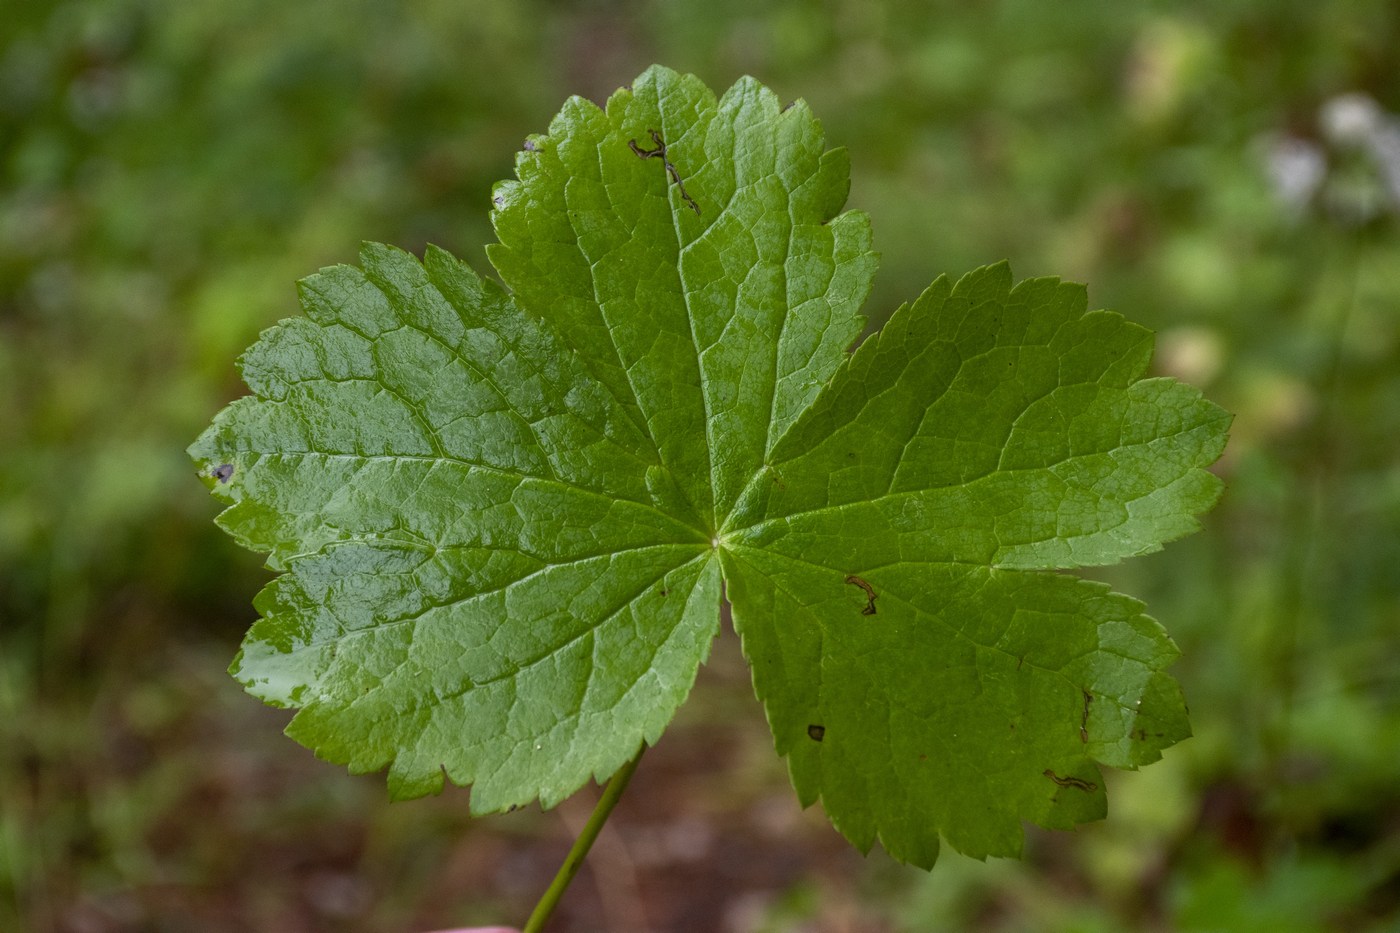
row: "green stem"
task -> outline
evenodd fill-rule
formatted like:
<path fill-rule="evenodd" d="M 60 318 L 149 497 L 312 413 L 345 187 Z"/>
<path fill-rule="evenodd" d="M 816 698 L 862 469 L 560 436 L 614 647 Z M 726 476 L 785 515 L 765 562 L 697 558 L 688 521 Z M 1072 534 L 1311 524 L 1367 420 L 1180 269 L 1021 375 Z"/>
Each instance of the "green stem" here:
<path fill-rule="evenodd" d="M 646 748 L 644 743 L 635 757 L 622 767 L 609 781 L 602 795 L 551 884 L 537 904 L 521 933 L 540 933 L 566 890 L 581 867 L 590 849 L 627 786 Z"/>
<path fill-rule="evenodd" d="M 1277 678 L 1277 689 L 1271 692 L 1279 704 L 1264 738 L 1270 769 L 1277 770 L 1291 751 L 1296 698 L 1306 657 L 1318 650 L 1316 626 L 1309 621 L 1326 617 L 1316 595 L 1327 592 L 1328 554 L 1323 537 L 1328 517 L 1344 504 L 1337 495 L 1338 479 L 1347 470 L 1345 440 L 1338 426 L 1343 399 L 1347 337 L 1355 311 L 1364 256 L 1359 234 L 1353 230 L 1343 234 L 1340 259 L 1328 261 L 1343 268 L 1343 291 L 1335 305 L 1323 304 L 1331 316 L 1320 329 L 1327 353 L 1316 383 L 1321 408 L 1304 440 L 1312 442 L 1307 459 L 1294 469 L 1296 490 L 1285 513 L 1288 546 L 1278 566 L 1282 578 L 1278 586 L 1280 601 L 1274 633 L 1274 654 L 1270 665 Z"/>

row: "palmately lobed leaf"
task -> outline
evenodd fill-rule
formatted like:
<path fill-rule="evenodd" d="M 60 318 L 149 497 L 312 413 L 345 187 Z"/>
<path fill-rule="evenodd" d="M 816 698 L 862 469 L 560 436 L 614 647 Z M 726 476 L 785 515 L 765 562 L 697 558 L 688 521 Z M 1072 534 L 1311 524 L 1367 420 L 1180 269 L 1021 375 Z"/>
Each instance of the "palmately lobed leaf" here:
<path fill-rule="evenodd" d="M 281 573 L 256 600 L 259 615 L 232 670 L 254 695 L 298 710 L 287 732 L 321 756 L 363 773 L 387 767 L 394 797 L 435 793 L 446 779 L 471 787 L 474 813 L 559 801 L 591 778 L 604 779 L 664 731 L 708 653 L 726 596 L 770 724 L 804 806 L 820 799 L 835 825 L 863 851 L 878 839 L 895 858 L 930 867 L 942 839 L 974 857 L 1019 853 L 1023 820 L 1065 829 L 1106 812 L 1100 766 L 1137 768 L 1190 733 L 1179 688 L 1165 671 L 1177 650 L 1139 602 L 1054 570 L 1118 562 L 1192 531 L 1220 488 L 1205 468 L 1221 454 L 1229 418 L 1191 388 L 1146 374 L 1152 337 L 1114 313 L 1086 310 L 1084 289 L 1043 278 L 1014 285 L 1004 264 L 936 283 L 851 354 L 875 263 L 866 217 L 840 211 L 849 186 L 845 153 L 829 149 L 804 103 L 786 107 L 747 77 L 718 99 L 696 78 L 653 67 L 601 109 L 575 97 L 517 159 L 517 179 L 495 190 L 497 243 L 487 249 L 506 289 L 435 248 L 420 262 L 396 249 L 367 245 L 357 267 L 333 267 L 301 283 L 304 314 L 267 331 L 240 363 L 252 395 L 226 408 L 190 451 L 225 510 L 219 523 Z"/>

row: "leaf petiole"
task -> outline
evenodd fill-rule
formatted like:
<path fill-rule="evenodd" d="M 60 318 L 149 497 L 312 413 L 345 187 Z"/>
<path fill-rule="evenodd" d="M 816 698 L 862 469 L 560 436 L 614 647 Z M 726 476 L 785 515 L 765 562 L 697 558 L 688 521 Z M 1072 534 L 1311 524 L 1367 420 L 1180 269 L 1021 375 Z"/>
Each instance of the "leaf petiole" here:
<path fill-rule="evenodd" d="M 603 826 L 625 790 L 646 749 L 644 742 L 636 755 L 610 779 L 601 797 L 549 887 L 536 905 L 521 933 L 540 933 L 559 901 L 577 873 Z"/>

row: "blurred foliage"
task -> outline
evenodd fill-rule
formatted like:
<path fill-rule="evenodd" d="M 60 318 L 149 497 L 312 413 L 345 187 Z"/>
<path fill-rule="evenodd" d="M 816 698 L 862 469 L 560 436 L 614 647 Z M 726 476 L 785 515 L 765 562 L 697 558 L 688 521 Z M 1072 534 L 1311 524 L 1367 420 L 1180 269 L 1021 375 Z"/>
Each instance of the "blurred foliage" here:
<path fill-rule="evenodd" d="M 1091 298 L 1159 330 L 1159 368 L 1195 382 L 1238 416 L 1222 470 L 1230 488 L 1204 533 L 1104 576 L 1146 600 L 1178 640 L 1197 736 L 1142 773 L 1113 777 L 1111 819 L 1072 835 L 1033 835 L 1025 863 L 974 864 L 951 855 L 929 877 L 847 852 L 821 822 L 796 813 L 732 645 L 722 645 L 694 703 L 647 761 L 619 815 L 619 849 L 657 930 L 1355 930 L 1392 928 L 1400 916 L 1400 363 L 1400 163 L 1387 161 L 1400 110 L 1400 7 L 1389 0 L 1081 4 L 734 0 L 663 2 L 431 0 L 288 5 L 267 0 L 28 0 L 0 16 L 0 930 L 392 930 L 521 916 L 567 846 L 567 828 L 537 811 L 468 824 L 461 794 L 388 809 L 379 777 L 348 778 L 275 735 L 282 715 L 260 708 L 223 675 L 265 574 L 211 526 L 211 506 L 182 451 L 217 407 L 241 392 L 231 362 L 260 329 L 295 310 L 292 281 L 373 238 L 417 250 L 433 241 L 481 265 L 491 182 L 510 174 L 514 150 L 575 91 L 598 101 L 654 60 L 697 73 L 717 88 L 748 71 L 786 96 L 805 96 L 853 161 L 852 205 L 870 211 L 884 263 L 870 307 L 877 318 L 945 273 L 1008 257 L 1018 275 L 1056 274 L 1089 282 Z M 608 904 L 581 884 L 560 929 L 593 930 Z M 1355 93 L 1374 103 L 1371 130 L 1357 130 Z M 666 904 L 691 903 L 692 926 Z"/>

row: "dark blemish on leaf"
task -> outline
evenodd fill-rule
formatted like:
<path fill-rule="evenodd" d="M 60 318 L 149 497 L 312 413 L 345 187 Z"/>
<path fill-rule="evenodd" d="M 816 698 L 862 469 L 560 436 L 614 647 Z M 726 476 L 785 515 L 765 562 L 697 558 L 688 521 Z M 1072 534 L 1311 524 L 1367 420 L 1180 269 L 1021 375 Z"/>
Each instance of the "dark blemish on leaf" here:
<path fill-rule="evenodd" d="M 797 101 L 795 99 L 789 102 L 782 107 L 780 113 L 786 113 L 796 105 Z"/>
<path fill-rule="evenodd" d="M 494 205 L 499 208 L 504 206 L 505 200 L 503 196 L 497 195 L 492 198 L 492 200 Z"/>
<path fill-rule="evenodd" d="M 1089 716 L 1090 705 L 1093 699 L 1092 695 L 1084 690 L 1083 695 L 1084 700 L 1081 720 L 1080 733 L 1081 743 L 1087 744 L 1088 740 L 1087 724 Z"/>
<path fill-rule="evenodd" d="M 861 615 L 872 616 L 877 613 L 875 602 L 878 597 L 873 588 L 869 583 L 858 576 L 854 575 L 849 575 L 844 579 L 846 584 L 854 585 L 865 591 L 867 598 L 867 604 L 861 611 Z"/>
<path fill-rule="evenodd" d="M 921 754 L 917 757 L 919 761 L 927 761 L 928 757 L 927 754 Z"/>
<path fill-rule="evenodd" d="M 666 147 L 658 131 L 649 128 L 648 132 L 651 136 L 657 148 L 653 150 L 645 150 L 640 147 L 635 138 L 630 139 L 628 144 L 630 149 L 640 158 L 662 158 L 665 162 L 666 152 Z"/>
<path fill-rule="evenodd" d="M 807 727 L 807 733 L 810 738 L 817 742 L 822 742 L 825 734 L 825 727 L 821 725 L 812 724 Z"/>
<path fill-rule="evenodd" d="M 212 474 L 215 479 L 222 484 L 226 484 L 230 479 L 234 472 L 234 468 L 232 464 L 225 463 L 217 467 Z"/>
<path fill-rule="evenodd" d="M 1016 666 L 1016 670 L 1020 670 L 1024 662 L 1024 657 L 1018 657 L 1018 662 Z"/>
<path fill-rule="evenodd" d="M 660 591 L 660 596 L 665 597 L 669 595 L 669 590 L 666 588 L 662 588 Z"/>
<path fill-rule="evenodd" d="M 678 188 L 681 197 L 694 211 L 697 215 L 701 215 L 701 209 L 697 202 L 688 194 L 678 171 L 672 162 L 667 158 L 667 148 L 659 132 L 653 129 L 647 130 L 657 148 L 649 150 L 641 148 L 635 138 L 630 140 L 628 144 L 632 152 L 642 159 L 660 158 L 667 172 Z"/>
<path fill-rule="evenodd" d="M 1011 731 L 1015 731 L 1016 727 L 1015 723 L 1014 722 L 1009 724 L 1009 727 Z"/>
<path fill-rule="evenodd" d="M 523 150 L 527 152 L 536 152 L 540 150 L 532 139 L 527 138 L 523 144 Z"/>
<path fill-rule="evenodd" d="M 511 813 L 515 812 L 520 809 L 520 805 L 513 804 L 507 807 L 506 813 Z"/>
<path fill-rule="evenodd" d="M 1075 777 L 1060 777 L 1052 769 L 1045 769 L 1042 773 L 1060 787 L 1069 787 L 1091 793 L 1096 792 L 1099 786 L 1095 783 Z"/>

